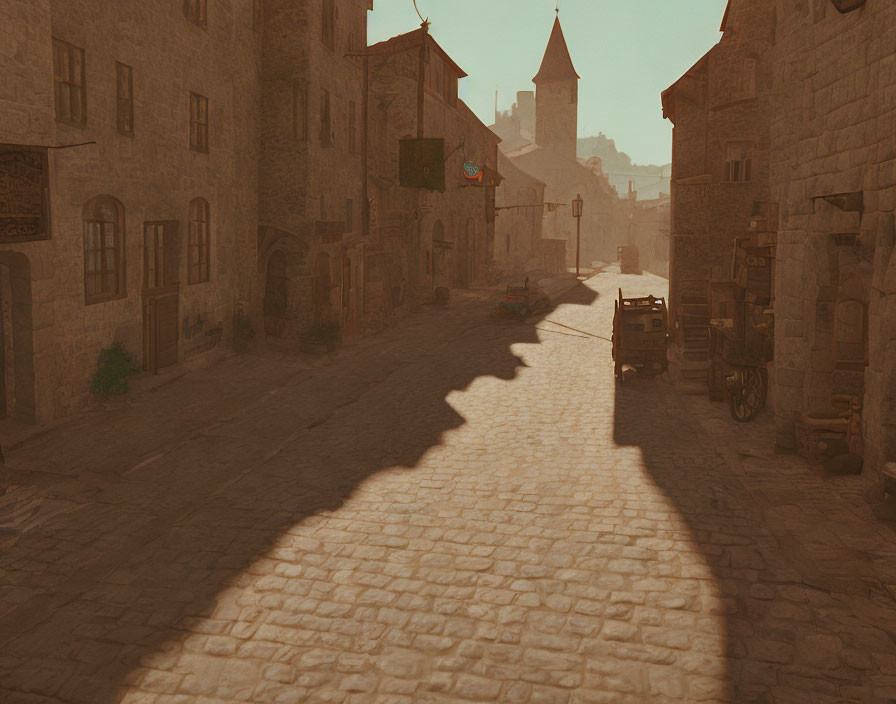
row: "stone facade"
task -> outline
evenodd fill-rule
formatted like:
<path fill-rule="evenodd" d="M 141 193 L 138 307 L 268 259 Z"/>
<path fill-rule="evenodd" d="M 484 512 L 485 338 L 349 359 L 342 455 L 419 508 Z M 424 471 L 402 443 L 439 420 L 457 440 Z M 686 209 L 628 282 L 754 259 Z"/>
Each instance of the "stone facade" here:
<path fill-rule="evenodd" d="M 544 216 L 544 198 L 545 184 L 516 167 L 508 157 L 499 151 L 498 158 L 498 169 L 503 179 L 496 192 L 497 215 L 495 241 L 495 264 L 502 270 L 517 273 L 547 269 L 542 246 L 542 227 Z"/>
<path fill-rule="evenodd" d="M 686 363 L 705 365 L 708 340 L 706 336 L 708 279 L 730 279 L 735 236 L 745 235 L 760 204 L 769 201 L 769 131 L 774 0 L 732 0 L 725 14 L 722 39 L 663 95 L 664 115 L 674 123 L 673 145 L 669 308 L 674 340 Z"/>
<path fill-rule="evenodd" d="M 760 51 L 756 100 L 767 102 L 767 110 L 743 115 L 745 131 L 768 135 L 768 149 L 758 151 L 759 164 L 753 163 L 754 199 L 777 207 L 753 209 L 754 217 L 768 216 L 767 230 L 776 230 L 774 408 L 779 449 L 796 449 L 811 459 L 819 460 L 821 429 L 846 435 L 849 455 L 863 460 L 863 477 L 871 498 L 883 496 L 887 464 L 896 460 L 896 425 L 892 420 L 896 394 L 896 272 L 894 213 L 896 202 L 896 137 L 891 97 L 896 87 L 896 75 L 892 70 L 896 49 L 889 39 L 896 24 L 896 6 L 882 0 L 787 2 L 763 3 L 730 0 L 724 26 L 726 38 L 664 96 L 664 107 L 676 124 L 673 183 L 673 238 L 698 243 L 704 232 L 721 232 L 728 222 L 726 214 L 707 209 L 701 199 L 685 197 L 691 181 L 707 160 L 699 143 L 712 141 L 711 113 L 699 108 L 700 98 L 711 84 L 711 59 L 729 44 L 727 36 L 754 37 Z M 691 281 L 694 257 L 700 267 L 712 269 L 713 262 L 696 257 L 700 247 L 677 253 L 673 245 L 671 286 L 679 299 Z M 849 416 L 845 409 L 852 399 L 862 416 Z M 737 79 L 729 77 L 719 89 L 732 91 Z M 736 217 L 748 217 L 750 204 L 743 202 Z M 710 255 L 725 255 L 723 239 Z M 849 425 L 861 429 L 860 437 L 850 436 Z M 701 188 L 712 188 L 711 176 Z"/>
<path fill-rule="evenodd" d="M 436 288 L 464 288 L 484 282 L 494 254 L 495 218 L 495 186 L 491 184 L 497 172 L 497 147 L 499 140 L 457 96 L 457 81 L 466 75 L 428 34 L 421 29 L 369 47 L 370 98 L 369 121 L 370 142 L 368 191 L 371 202 L 371 242 L 365 253 L 368 268 L 365 278 L 364 316 L 370 326 L 380 326 L 422 300 L 431 298 Z M 422 137 L 444 140 L 445 191 L 403 187 L 399 183 L 400 140 L 418 138 L 418 75 L 424 42 L 423 120 Z M 469 160 L 485 173 L 482 182 L 471 182 L 465 179 L 463 166 Z"/>
<path fill-rule="evenodd" d="M 864 477 L 873 496 L 881 496 L 883 467 L 896 459 L 896 265 L 893 218 L 896 205 L 896 128 L 892 97 L 896 88 L 896 45 L 891 41 L 896 23 L 896 6 L 884 0 L 848 4 L 816 1 L 778 4 L 775 51 L 776 87 L 771 133 L 772 144 L 771 189 L 781 205 L 778 251 L 778 297 L 776 305 L 777 428 L 779 445 L 792 448 L 810 421 L 843 409 L 843 401 L 854 396 L 863 400 Z"/>
<path fill-rule="evenodd" d="M 17 235 L 7 219 L 0 251 L 4 346 L 5 414 L 40 423 L 83 407 L 99 351 L 117 340 L 139 361 L 177 362 L 211 347 L 229 336 L 235 302 L 251 297 L 251 276 L 236 263 L 254 260 L 257 213 L 261 35 L 251 0 L 222 0 L 209 5 L 207 15 L 187 17 L 179 2 L 109 3 L 96 0 L 9 0 L 0 6 L 5 48 L 0 54 L 0 139 L 2 146 L 4 217 L 16 212 L 15 195 L 25 182 L 12 164 L 24 154 L 45 163 L 45 186 L 39 198 L 45 215 L 38 240 Z M 157 223 L 165 244 L 155 271 L 147 271 L 144 242 L 153 237 Z M 208 257 L 189 246 L 202 240 Z M 45 150 L 20 146 L 57 147 L 86 143 L 76 147 Z M 155 281 L 164 260 L 165 278 Z M 191 254 L 204 262 L 192 268 Z M 158 303 L 159 327 L 152 321 Z"/>
<path fill-rule="evenodd" d="M 257 255 L 259 289 L 253 318 L 263 321 L 265 335 L 290 340 L 313 338 L 322 324 L 338 324 L 349 337 L 358 333 L 363 263 L 361 253 L 365 234 L 362 149 L 363 53 L 366 46 L 366 15 L 371 6 L 368 0 L 335 0 L 331 2 L 296 2 L 292 0 L 264 0 L 263 98 Z"/>

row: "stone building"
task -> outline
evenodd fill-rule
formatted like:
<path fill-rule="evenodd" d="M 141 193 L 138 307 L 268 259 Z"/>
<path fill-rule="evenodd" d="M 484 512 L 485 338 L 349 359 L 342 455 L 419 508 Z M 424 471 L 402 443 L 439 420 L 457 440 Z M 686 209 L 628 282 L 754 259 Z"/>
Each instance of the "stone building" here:
<path fill-rule="evenodd" d="M 493 258 L 494 248 L 498 139 L 457 96 L 458 80 L 467 76 L 428 33 L 428 28 L 422 28 L 368 47 L 370 92 L 369 123 L 370 138 L 368 191 L 371 204 L 371 241 L 365 252 L 364 313 L 371 326 L 377 326 L 422 300 L 431 297 L 435 287 L 465 288 L 484 281 Z M 400 141 L 420 138 L 443 140 L 444 188 L 412 188 L 400 186 Z M 463 166 L 469 161 L 482 171 L 482 180 L 466 179 Z M 418 81 L 422 62 L 422 86 Z"/>
<path fill-rule="evenodd" d="M 586 266 L 594 259 L 614 260 L 616 240 L 623 228 L 619 200 L 606 175 L 580 163 L 576 156 L 577 141 L 578 75 L 573 65 L 560 23 L 557 16 L 539 69 L 533 80 L 537 87 L 533 101 L 529 92 L 518 92 L 518 100 L 510 114 L 498 114 L 492 128 L 502 139 L 501 148 L 514 166 L 545 184 L 545 200 L 547 204 L 543 226 L 543 238 L 566 241 L 567 265 L 574 266 L 576 257 L 576 222 L 571 213 L 571 203 L 580 193 L 585 203 L 581 226 L 581 265 Z"/>
<path fill-rule="evenodd" d="M 820 439 L 847 433 L 849 457 L 862 460 L 862 476 L 871 497 L 880 498 L 896 467 L 896 275 L 894 212 L 896 203 L 896 133 L 891 96 L 896 88 L 896 74 L 889 68 L 896 59 L 896 47 L 890 39 L 896 22 L 896 5 L 884 0 L 815 0 L 804 2 L 730 0 L 723 26 L 725 37 L 702 61 L 664 95 L 664 108 L 674 121 L 672 290 L 679 309 L 699 274 L 723 262 L 732 249 L 708 234 L 731 226 L 731 236 L 744 231 L 743 221 L 750 219 L 775 239 L 775 355 L 773 380 L 777 446 L 819 461 L 821 449 L 836 447 L 836 442 Z M 751 194 L 732 211 L 707 210 L 703 190 L 690 197 L 691 179 L 700 175 L 701 163 L 715 165 L 704 187 L 713 188 L 725 162 L 718 147 L 710 160 L 699 144 L 713 144 L 712 114 L 700 106 L 712 93 L 712 58 L 740 41 L 737 37 L 755 37 L 757 99 L 767 106 L 745 117 L 743 135 L 760 135 L 757 150 L 736 152 L 750 156 Z M 850 437 L 844 413 L 851 400 L 853 419 L 861 412 L 861 437 Z M 730 75 L 719 83 L 719 92 L 731 92 L 744 81 Z M 710 256 L 705 260 L 699 256 L 700 241 L 711 243 Z M 752 51 L 742 57 L 740 49 L 732 54 L 749 67 Z"/>
<path fill-rule="evenodd" d="M 5 48 L 0 54 L 0 303 L 3 313 L 0 412 L 23 420 L 43 422 L 83 406 L 100 350 L 117 340 L 148 369 L 166 367 L 212 347 L 229 334 L 235 302 L 251 296 L 251 274 L 238 263 L 254 260 L 258 199 L 258 105 L 260 98 L 262 26 L 250 0 L 178 3 L 110 3 L 97 0 L 8 0 L 0 4 L 0 20 Z"/>
<path fill-rule="evenodd" d="M 3 312 L 0 414 L 41 423 L 84 406 L 100 350 L 119 341 L 147 371 L 158 371 L 231 340 L 237 314 L 273 337 L 300 336 L 325 318 L 345 322 L 353 313 L 354 290 L 341 285 L 356 242 L 361 236 L 362 165 L 360 155 L 361 60 L 345 55 L 365 49 L 367 0 L 324 0 L 314 3 L 252 0 L 116 3 L 93 0 L 9 0 L 0 5 L 0 21 L 7 49 L 0 55 L 0 308 Z"/>
<path fill-rule="evenodd" d="M 664 277 L 668 276 L 669 229 L 671 201 L 668 195 L 649 200 L 632 199 L 627 203 L 628 209 L 626 216 L 628 221 L 624 237 L 620 239 L 620 244 L 631 244 L 638 247 L 640 268 L 646 271 Z"/>
<path fill-rule="evenodd" d="M 517 273 L 532 271 L 549 271 L 545 258 L 546 246 L 542 244 L 542 227 L 544 215 L 544 198 L 545 184 L 516 167 L 508 157 L 499 151 L 498 156 L 498 169 L 503 179 L 496 192 L 495 264 L 502 271 Z M 559 241 L 564 248 L 563 265 L 565 269 L 565 241 Z"/>
<path fill-rule="evenodd" d="M 885 466 L 896 461 L 896 259 L 894 252 L 894 211 L 896 207 L 896 122 L 892 97 L 896 91 L 894 28 L 896 24 L 896 5 L 886 0 L 814 0 L 810 3 L 778 3 L 774 52 L 776 71 L 775 100 L 771 123 L 771 187 L 774 200 L 780 201 L 775 342 L 777 391 L 776 414 L 779 446 L 812 451 L 805 442 L 814 421 L 821 421 L 843 409 L 843 400 L 855 397 L 861 400 L 864 436 L 864 477 L 874 496 L 881 496 Z"/>
<path fill-rule="evenodd" d="M 769 201 L 769 126 L 773 72 L 772 45 L 774 29 L 774 0 L 736 0 L 730 2 L 721 27 L 722 39 L 662 95 L 664 115 L 674 124 L 671 193 L 671 231 L 669 308 L 677 367 L 684 379 L 702 383 L 706 376 L 709 317 L 707 295 L 708 279 L 729 279 L 735 236 L 747 234 L 751 217 Z"/>
<path fill-rule="evenodd" d="M 367 11 L 373 8 L 370 0 L 324 0 L 300 3 L 293 0 L 265 0 L 263 22 L 261 139 L 258 200 L 257 277 L 259 282 L 253 319 L 262 319 L 264 333 L 270 338 L 292 340 L 312 338 L 323 324 L 339 325 L 349 337 L 358 334 L 363 263 L 361 254 L 366 235 L 362 119 L 364 81 L 362 55 L 366 47 Z"/>

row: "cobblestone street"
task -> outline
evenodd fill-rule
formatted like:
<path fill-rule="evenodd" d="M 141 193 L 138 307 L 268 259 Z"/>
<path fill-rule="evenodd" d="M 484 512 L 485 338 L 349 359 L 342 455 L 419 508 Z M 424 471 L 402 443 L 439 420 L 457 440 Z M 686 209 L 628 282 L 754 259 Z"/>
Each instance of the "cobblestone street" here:
<path fill-rule="evenodd" d="M 750 424 L 734 424 L 723 405 L 679 393 L 665 377 L 614 383 L 609 338 L 616 293 L 665 295 L 666 279 L 604 272 L 580 284 L 543 320 L 500 322 L 489 317 L 495 295 L 482 291 L 425 312 L 313 369 L 286 358 L 234 356 L 156 389 L 74 418 L 6 455 L 4 509 L 19 522 L 0 534 L 0 701 L 11 704 L 34 702 L 161 704 L 237 702 L 380 704 L 480 702 L 547 704 L 654 702 L 881 703 L 896 700 L 896 534 L 863 502 L 857 477 L 825 477 L 794 457 L 772 455 L 770 412 Z"/>

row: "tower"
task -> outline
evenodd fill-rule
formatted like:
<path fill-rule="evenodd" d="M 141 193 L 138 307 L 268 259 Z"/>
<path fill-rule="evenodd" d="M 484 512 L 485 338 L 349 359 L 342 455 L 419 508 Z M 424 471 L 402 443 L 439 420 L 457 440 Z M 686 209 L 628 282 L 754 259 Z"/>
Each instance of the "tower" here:
<path fill-rule="evenodd" d="M 536 85 L 536 144 L 544 148 L 552 150 L 571 159 L 576 159 L 577 125 L 577 99 L 579 75 L 575 71 L 559 21 L 558 15 L 555 20 L 548 44 L 539 70 L 533 80 Z"/>

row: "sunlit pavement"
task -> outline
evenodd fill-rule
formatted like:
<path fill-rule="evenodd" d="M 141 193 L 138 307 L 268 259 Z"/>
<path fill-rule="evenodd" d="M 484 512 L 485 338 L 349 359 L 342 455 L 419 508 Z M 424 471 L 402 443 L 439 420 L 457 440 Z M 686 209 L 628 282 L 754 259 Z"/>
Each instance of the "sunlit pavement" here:
<path fill-rule="evenodd" d="M 665 294 L 665 279 L 605 273 L 589 279 L 543 320 L 498 323 L 487 316 L 493 302 L 484 294 L 426 311 L 321 369 L 299 370 L 285 360 L 236 357 L 110 410 L 85 415 L 8 455 L 5 478 L 18 477 L 17 495 L 31 497 L 28 531 L 0 533 L 0 702 L 327 702 L 397 704 L 408 702 L 887 702 L 896 698 L 896 603 L 896 538 L 862 501 L 856 478 L 826 478 L 795 458 L 772 455 L 769 413 L 748 425 L 734 424 L 723 406 L 677 392 L 665 377 L 615 384 L 608 337 L 618 286 L 628 295 Z"/>

